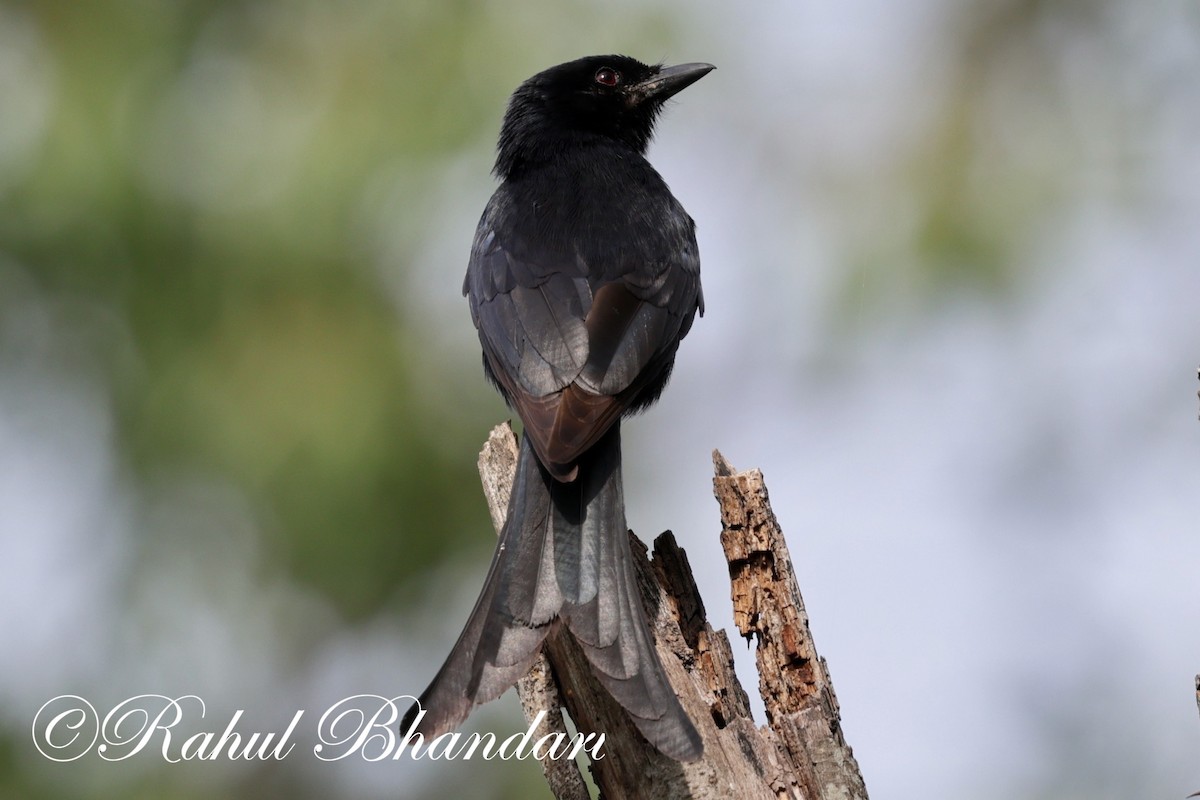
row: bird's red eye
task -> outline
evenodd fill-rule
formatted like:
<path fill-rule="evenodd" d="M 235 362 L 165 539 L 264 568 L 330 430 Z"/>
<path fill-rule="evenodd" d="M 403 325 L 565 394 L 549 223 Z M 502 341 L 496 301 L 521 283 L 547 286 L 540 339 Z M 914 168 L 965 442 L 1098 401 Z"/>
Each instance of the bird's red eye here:
<path fill-rule="evenodd" d="M 616 86 L 620 83 L 621 77 L 620 73 L 608 67 L 603 67 L 596 72 L 595 81 L 599 84 L 610 87 Z"/>

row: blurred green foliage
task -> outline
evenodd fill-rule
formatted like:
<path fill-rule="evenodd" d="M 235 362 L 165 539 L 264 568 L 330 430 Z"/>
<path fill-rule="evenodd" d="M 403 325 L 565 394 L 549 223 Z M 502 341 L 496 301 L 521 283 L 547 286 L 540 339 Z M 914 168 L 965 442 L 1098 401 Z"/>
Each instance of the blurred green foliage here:
<path fill-rule="evenodd" d="M 419 25 L 374 27 L 368 19 L 341 16 L 316 4 L 113 3 L 40 5 L 22 10 L 52 63 L 54 105 L 34 166 L 0 201 L 0 237 L 9 256 L 31 271 L 46 291 L 84 296 L 111 309 L 130 333 L 125 354 L 105 353 L 122 371 L 110 383 L 130 464 L 142 476 L 179 462 L 210 469 L 242 486 L 255 501 L 278 555 L 298 578 L 321 590 L 352 618 L 373 612 L 391 589 L 483 520 L 456 492 L 471 481 L 471 461 L 453 453 L 458 426 L 449 407 L 441 420 L 422 419 L 412 402 L 413 370 L 404 355 L 405 338 L 414 335 L 390 305 L 359 241 L 364 188 L 380 165 L 399 158 L 421 166 L 463 145 L 485 113 L 477 104 L 437 96 L 437 89 L 462 84 L 453 65 L 435 54 L 456 51 L 449 40 L 463 35 L 452 6 L 435 4 L 407 11 Z M 418 218 L 428 210 L 418 201 L 433 176 L 414 169 L 409 212 Z M 393 40 L 382 32 L 420 30 Z M 425 79 L 405 77 L 416 62 Z M 437 528 L 439 537 L 414 534 Z"/>

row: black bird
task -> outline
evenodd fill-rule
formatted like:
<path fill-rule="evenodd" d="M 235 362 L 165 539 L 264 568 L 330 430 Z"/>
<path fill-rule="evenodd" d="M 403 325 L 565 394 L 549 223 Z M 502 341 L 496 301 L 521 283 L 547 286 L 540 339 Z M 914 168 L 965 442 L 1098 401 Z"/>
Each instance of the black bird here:
<path fill-rule="evenodd" d="M 648 627 L 632 567 L 622 493 L 619 419 L 651 404 L 664 389 L 678 345 L 703 307 L 694 223 L 644 156 L 663 102 L 715 68 L 710 64 L 646 65 L 628 56 L 592 56 L 553 67 L 525 81 L 512 96 L 502 126 L 494 172 L 501 181 L 478 225 L 463 288 L 482 344 L 484 371 L 524 423 L 516 477 L 503 530 L 481 594 L 464 629 L 441 670 L 404 719 L 406 732 L 420 709 L 426 710 L 415 730 L 429 737 L 459 726 L 474 705 L 497 698 L 526 672 L 546 635 L 562 622 L 582 647 L 599 680 L 628 713 L 646 739 L 666 755 L 685 761 L 700 757 L 703 743 L 667 681 Z"/>

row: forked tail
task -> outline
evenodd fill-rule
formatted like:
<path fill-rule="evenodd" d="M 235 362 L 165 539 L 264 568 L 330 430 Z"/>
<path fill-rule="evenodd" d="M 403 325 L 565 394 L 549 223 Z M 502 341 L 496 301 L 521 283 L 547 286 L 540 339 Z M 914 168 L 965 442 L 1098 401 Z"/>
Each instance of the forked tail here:
<path fill-rule="evenodd" d="M 633 567 L 624 511 L 619 427 L 616 423 L 582 458 L 577 480 L 566 484 L 555 480 L 541 467 L 531 445 L 523 437 L 507 517 L 482 591 L 461 635 L 437 675 L 418 701 L 425 713 L 415 729 L 428 738 L 460 726 L 473 707 L 499 697 L 528 670 L 544 638 L 559 621 L 564 622 L 590 661 L 597 678 L 626 711 L 646 739 L 663 753 L 679 760 L 693 760 L 702 754 L 702 741 L 667 680 L 648 626 Z M 401 728 L 407 732 L 419 707 L 412 707 Z"/>

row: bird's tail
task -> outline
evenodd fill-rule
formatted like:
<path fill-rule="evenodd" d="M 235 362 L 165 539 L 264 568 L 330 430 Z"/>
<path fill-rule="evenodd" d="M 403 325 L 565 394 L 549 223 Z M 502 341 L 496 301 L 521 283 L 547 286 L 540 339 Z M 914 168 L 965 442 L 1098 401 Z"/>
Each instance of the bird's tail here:
<path fill-rule="evenodd" d="M 545 637 L 561 620 L 584 651 L 599 681 L 628 713 L 645 738 L 663 753 L 679 760 L 695 760 L 702 752 L 701 739 L 668 682 L 648 627 L 633 566 L 624 513 L 619 428 L 617 423 L 583 456 L 577 480 L 565 484 L 554 479 L 541 467 L 529 441 L 523 438 L 508 513 L 482 592 L 460 637 L 435 678 L 405 718 L 402 729 L 408 731 L 419 709 L 425 711 L 414 730 L 431 737 L 461 725 L 473 706 L 496 698 L 526 673 Z"/>

